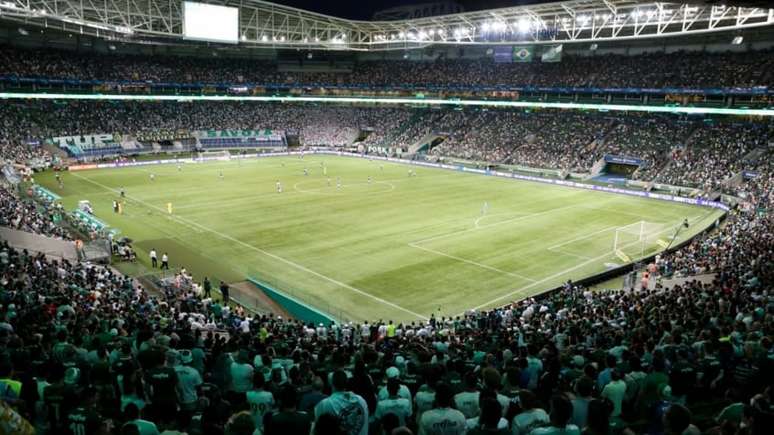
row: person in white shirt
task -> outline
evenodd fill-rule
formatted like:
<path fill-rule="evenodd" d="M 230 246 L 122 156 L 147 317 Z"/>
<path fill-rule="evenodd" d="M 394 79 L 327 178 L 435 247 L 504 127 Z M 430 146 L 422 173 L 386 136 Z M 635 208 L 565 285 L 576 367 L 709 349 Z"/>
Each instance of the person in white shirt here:
<path fill-rule="evenodd" d="M 527 435 L 535 429 L 549 424 L 550 419 L 548 415 L 543 409 L 539 408 L 535 394 L 528 390 L 523 390 L 519 392 L 519 400 L 522 408 L 522 412 L 515 416 L 511 423 L 511 431 L 513 435 Z"/>
<path fill-rule="evenodd" d="M 368 429 L 369 415 L 367 403 L 362 397 L 347 390 L 348 376 L 343 370 L 336 370 L 332 375 L 332 379 L 331 384 L 333 393 L 328 397 L 320 401 L 315 407 L 315 424 L 320 421 L 320 417 L 326 414 L 331 414 L 337 417 L 346 435 L 368 435 Z"/>
<path fill-rule="evenodd" d="M 454 396 L 454 407 L 462 412 L 466 419 L 477 417 L 479 413 L 479 397 L 480 393 L 477 389 L 477 380 L 476 375 L 472 372 L 470 372 L 465 375 L 465 391 L 459 393 Z"/>
<path fill-rule="evenodd" d="M 168 257 L 167 253 L 162 254 L 161 263 L 160 269 L 162 270 L 164 269 L 169 270 Z"/>
<path fill-rule="evenodd" d="M 444 383 L 438 383 L 436 387 L 436 392 L 435 407 L 432 409 L 423 413 L 420 419 L 418 435 L 462 435 L 466 433 L 466 423 L 465 416 L 459 411 L 452 408 L 453 397 L 453 393 L 450 386 Z"/>
<path fill-rule="evenodd" d="M 391 413 L 397 416 L 399 421 L 399 426 L 404 426 L 413 413 L 411 400 L 399 396 L 399 390 L 400 384 L 397 378 L 389 379 L 386 387 L 388 392 L 388 398 L 379 400 L 376 407 L 375 414 L 376 419 L 380 420 L 386 415 Z"/>
<path fill-rule="evenodd" d="M 508 421 L 502 417 L 502 406 L 500 402 L 497 398 L 497 394 L 491 390 L 483 390 L 479 396 L 479 416 L 467 419 L 466 424 L 468 431 L 478 428 L 495 429 L 500 430 L 508 428 Z M 499 413 L 497 417 L 490 415 L 486 415 L 487 412 L 492 412 L 495 408 Z M 490 403 L 494 400 L 495 404 Z"/>
<path fill-rule="evenodd" d="M 429 379 L 427 383 L 421 386 L 417 392 L 414 398 L 416 421 L 418 422 L 424 412 L 432 409 L 435 399 L 435 393 L 434 386 L 437 381 Z"/>
<path fill-rule="evenodd" d="M 231 387 L 231 391 L 239 393 L 245 393 L 253 388 L 253 378 L 254 368 L 249 362 L 248 356 L 246 350 L 240 350 L 235 359 L 230 365 Z"/>
<path fill-rule="evenodd" d="M 562 395 L 556 395 L 551 400 L 551 406 L 550 425 L 543 427 L 534 429 L 530 435 L 580 435 L 580 429 L 576 426 L 569 423 L 573 413 L 573 409 L 572 404 L 566 396 Z"/>
<path fill-rule="evenodd" d="M 149 253 L 152 265 L 152 268 L 156 268 L 158 265 L 157 253 L 155 249 L 151 249 L 151 250 Z"/>
<path fill-rule="evenodd" d="M 275 400 L 272 393 L 264 390 L 265 382 L 265 377 L 263 373 L 259 371 L 255 371 L 253 377 L 253 389 L 246 393 L 246 398 L 257 429 L 263 429 L 263 424 L 264 416 L 275 408 Z"/>
<path fill-rule="evenodd" d="M 407 399 L 411 401 L 412 396 L 409 388 L 405 385 L 399 383 L 399 389 L 398 396 L 402 398 Z M 399 369 L 393 366 L 388 368 L 385 373 L 386 377 L 388 381 L 392 379 L 398 379 L 400 375 Z M 387 385 L 380 388 L 377 396 L 378 400 L 386 400 L 389 396 Z"/>
<path fill-rule="evenodd" d="M 193 360 L 193 356 L 190 350 L 183 350 L 179 352 L 180 365 L 175 365 L 174 368 L 177 374 L 178 384 L 177 388 L 180 407 L 182 411 L 190 412 L 195 410 L 198 403 L 198 391 L 203 382 L 200 374 L 195 368 L 191 367 Z"/>

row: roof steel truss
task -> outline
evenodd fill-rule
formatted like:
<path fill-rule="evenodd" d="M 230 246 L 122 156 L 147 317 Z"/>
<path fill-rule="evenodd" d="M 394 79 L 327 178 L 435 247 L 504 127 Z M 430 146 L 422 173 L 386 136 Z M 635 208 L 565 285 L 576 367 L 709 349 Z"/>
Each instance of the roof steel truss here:
<path fill-rule="evenodd" d="M 367 51 L 412 49 L 438 44 L 469 45 L 524 44 L 544 44 L 610 41 L 674 36 L 739 30 L 774 25 L 774 9 L 753 8 L 717 5 L 694 5 L 676 2 L 648 2 L 629 0 L 579 0 L 487 10 L 440 16 L 396 21 L 362 21 L 342 19 L 258 0 L 213 0 L 207 2 L 238 7 L 240 11 L 240 44 L 281 48 L 322 49 Z M 181 0 L 0 0 L 0 19 L 112 39 L 142 42 L 158 42 L 180 40 L 183 32 Z"/>

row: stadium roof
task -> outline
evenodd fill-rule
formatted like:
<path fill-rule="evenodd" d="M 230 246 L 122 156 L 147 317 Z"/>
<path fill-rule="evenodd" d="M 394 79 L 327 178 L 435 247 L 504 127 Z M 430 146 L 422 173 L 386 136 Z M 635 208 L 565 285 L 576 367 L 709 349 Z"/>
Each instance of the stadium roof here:
<path fill-rule="evenodd" d="M 481 45 L 548 44 L 613 41 L 740 31 L 757 27 L 774 25 L 774 9 L 751 7 L 624 0 L 577 0 L 511 7 L 397 21 L 364 21 L 339 18 L 257 0 L 214 0 L 207 3 L 239 7 L 239 44 L 254 47 L 365 51 L 392 50 L 406 50 L 436 45 Z M 160 43 L 183 40 L 183 1 L 171 0 L 0 0 L 0 19 L 119 41 L 142 43 Z"/>

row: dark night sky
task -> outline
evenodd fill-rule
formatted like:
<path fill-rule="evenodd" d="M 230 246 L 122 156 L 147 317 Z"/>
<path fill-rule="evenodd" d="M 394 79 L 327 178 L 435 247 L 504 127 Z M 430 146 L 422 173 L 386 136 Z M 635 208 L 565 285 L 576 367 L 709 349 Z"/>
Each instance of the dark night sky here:
<path fill-rule="evenodd" d="M 355 19 L 370 19 L 374 12 L 396 6 L 410 4 L 419 4 L 433 2 L 433 0 L 268 0 L 281 4 L 311 11 L 344 18 Z M 557 0 L 456 0 L 468 11 L 512 6 L 524 4 L 544 3 Z"/>

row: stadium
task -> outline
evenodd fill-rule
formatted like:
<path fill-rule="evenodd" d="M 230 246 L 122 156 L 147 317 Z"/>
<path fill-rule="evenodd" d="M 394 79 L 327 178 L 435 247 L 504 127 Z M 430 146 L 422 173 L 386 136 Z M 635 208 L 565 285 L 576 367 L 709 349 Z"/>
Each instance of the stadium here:
<path fill-rule="evenodd" d="M 769 207 L 774 198 L 774 5 L 759 1 L 648 2 L 636 0 L 374 2 L 93 0 L 0 0 L 0 434 L 265 434 L 404 435 L 511 434 L 515 435 L 764 434 L 774 421 L 774 286 L 774 227 Z"/>

